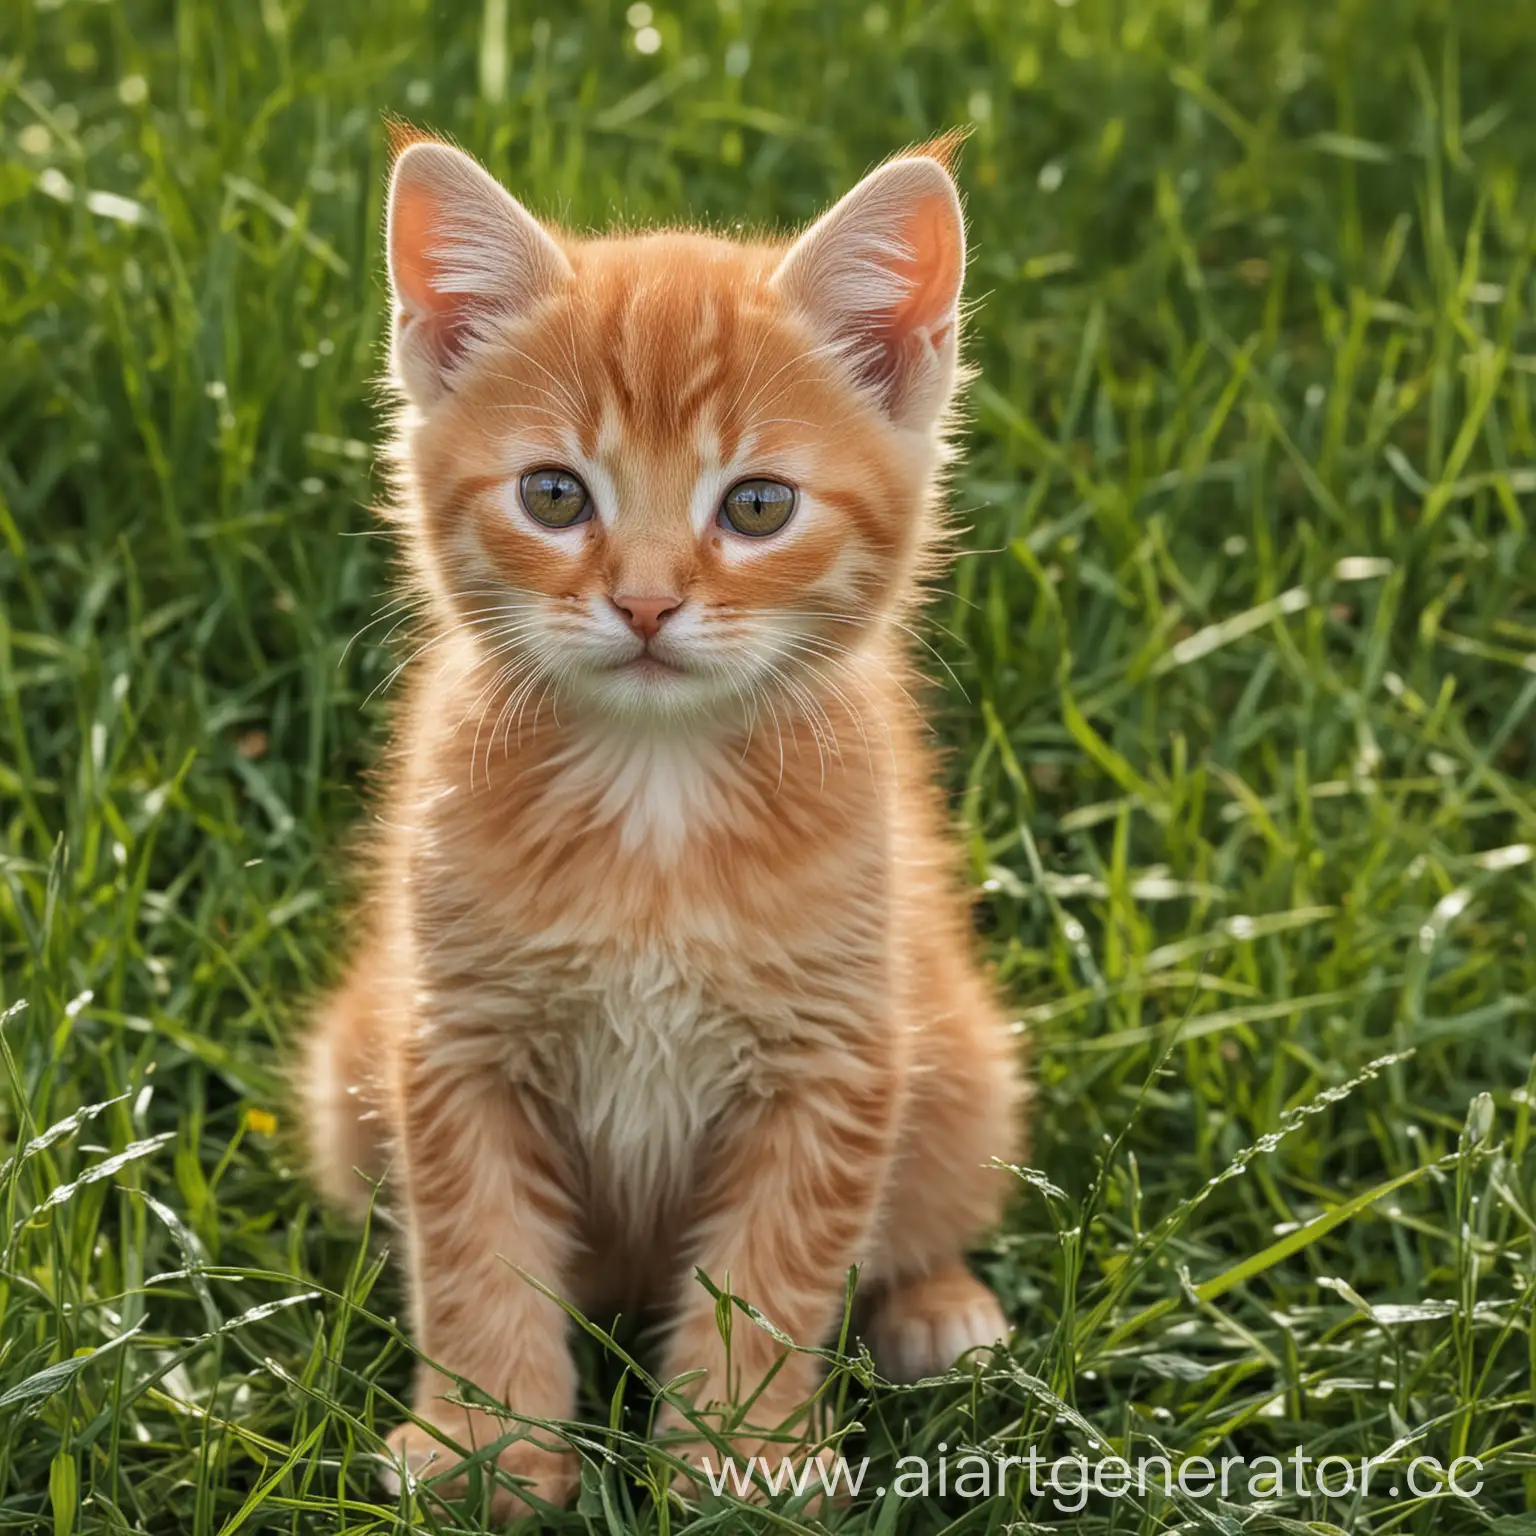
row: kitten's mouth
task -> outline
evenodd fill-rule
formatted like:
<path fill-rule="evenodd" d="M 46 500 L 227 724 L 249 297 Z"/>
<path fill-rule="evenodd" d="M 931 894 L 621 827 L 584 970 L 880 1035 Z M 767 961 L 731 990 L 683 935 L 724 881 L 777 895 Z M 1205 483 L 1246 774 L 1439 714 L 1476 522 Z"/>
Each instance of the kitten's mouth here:
<path fill-rule="evenodd" d="M 618 664 L 613 670 L 624 674 L 643 677 L 679 676 L 683 674 L 685 669 L 672 663 L 668 662 L 648 651 L 644 651 L 629 660 Z"/>

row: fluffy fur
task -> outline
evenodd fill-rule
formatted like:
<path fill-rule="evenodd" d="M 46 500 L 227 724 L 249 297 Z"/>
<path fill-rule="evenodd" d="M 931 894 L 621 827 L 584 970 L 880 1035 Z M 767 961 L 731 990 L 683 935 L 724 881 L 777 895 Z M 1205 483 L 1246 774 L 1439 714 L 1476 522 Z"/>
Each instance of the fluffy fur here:
<path fill-rule="evenodd" d="M 997 1301 L 963 1266 L 964 1249 L 996 1219 L 1010 1180 L 990 1164 L 1018 1155 L 1022 1091 L 1015 1044 L 977 967 L 907 650 L 907 619 L 938 542 L 944 430 L 954 388 L 965 232 L 943 145 L 887 162 L 791 245 L 750 244 L 682 231 L 582 240 L 543 227 L 464 154 L 428 141 L 398 155 L 389 196 L 399 540 L 427 628 L 406 675 L 356 954 L 309 1034 L 301 1073 L 314 1171 L 328 1198 L 361 1211 L 377 1180 L 406 1233 L 415 1332 L 425 1356 L 529 1416 L 571 1418 L 576 1386 L 562 1312 L 524 1273 L 589 1312 L 657 1306 L 670 1318 L 662 1378 L 686 1374 L 700 1408 L 750 1398 L 754 1425 L 803 1424 L 816 1364 L 738 1316 L 728 1357 L 697 1265 L 805 1346 L 820 1344 L 839 1318 L 848 1267 L 859 1265 L 869 1338 L 886 1373 L 911 1380 L 1007 1332 Z M 719 523 L 722 497 L 745 476 L 794 486 L 797 508 L 781 533 L 752 539 Z M 522 474 L 549 465 L 577 474 L 590 492 L 591 520 L 561 530 L 536 523 L 519 499 Z M 424 1364 L 414 1411 L 460 1447 L 506 1437 L 508 1424 L 451 1402 L 452 1381 Z M 577 1472 L 570 1452 L 521 1437 L 498 1451 L 500 1465 L 548 1500 L 568 1498 Z M 431 1430 L 408 1422 L 390 1443 L 412 1470 L 454 1461 Z M 625 616 L 619 598 L 666 611 L 646 634 Z M 757 1442 L 730 1420 L 743 1454 Z"/>

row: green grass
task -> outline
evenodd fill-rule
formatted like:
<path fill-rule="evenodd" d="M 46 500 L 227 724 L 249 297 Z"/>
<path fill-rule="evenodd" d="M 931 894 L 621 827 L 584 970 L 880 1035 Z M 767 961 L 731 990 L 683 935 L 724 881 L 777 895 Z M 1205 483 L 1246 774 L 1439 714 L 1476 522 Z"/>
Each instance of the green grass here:
<path fill-rule="evenodd" d="M 915 1391 L 867 1390 L 839 1367 L 851 1445 L 885 1482 L 897 1456 L 977 1444 L 1047 1453 L 1380 1455 L 1395 1443 L 1486 1463 L 1477 1498 L 1118 1499 L 1067 1515 L 1023 1489 L 1002 1500 L 864 1498 L 826 1518 L 846 1532 L 1254 1530 L 1531 1532 L 1536 1490 L 1536 1147 L 1533 1143 L 1536 562 L 1527 528 L 1536 499 L 1536 8 L 1509 0 L 938 0 L 657 0 L 660 52 L 643 57 L 620 3 L 498 3 L 11 0 L 0 26 L 0 734 L 3 1137 L 0 1362 L 0 1528 L 78 1533 L 478 1529 L 476 1508 L 388 1502 L 367 1467 L 410 1376 L 388 1248 L 318 1214 L 294 1163 L 280 1053 L 343 944 L 348 834 L 385 715 L 387 547 L 372 518 L 382 306 L 379 232 L 386 108 L 455 134 L 540 211 L 569 220 L 802 220 L 893 147 L 974 121 L 962 171 L 975 233 L 972 434 L 955 497 L 973 531 L 933 615 L 936 714 L 999 978 L 1034 1044 L 1038 1170 L 982 1264 L 1019 1324 L 1014 1367 Z M 663 1532 L 691 1525 L 646 1492 L 642 1397 L 593 1341 L 590 1465 L 580 1506 L 550 1529 Z M 812 1517 L 715 1511 L 691 1528 L 797 1530 Z"/>

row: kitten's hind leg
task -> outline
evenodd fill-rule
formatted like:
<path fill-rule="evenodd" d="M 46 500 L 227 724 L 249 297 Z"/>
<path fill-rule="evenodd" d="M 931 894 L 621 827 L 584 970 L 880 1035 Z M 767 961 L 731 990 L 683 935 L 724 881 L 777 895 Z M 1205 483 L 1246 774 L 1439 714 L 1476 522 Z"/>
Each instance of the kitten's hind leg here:
<path fill-rule="evenodd" d="M 380 981 L 365 952 L 339 987 L 322 1003 L 294 1065 L 294 1082 L 302 1106 L 303 1130 L 311 1175 L 328 1205 L 359 1220 L 367 1214 L 372 1196 L 371 1184 L 383 1176 L 388 1157 L 382 1081 L 388 1033 L 380 1001 Z"/>
<path fill-rule="evenodd" d="M 1010 1328 L 994 1294 L 956 1258 L 931 1272 L 882 1285 L 875 1297 L 865 1332 L 878 1369 L 889 1380 L 906 1384 L 947 1372 L 968 1352 L 1006 1341 Z"/>
<path fill-rule="evenodd" d="M 998 1162 L 1018 1162 L 1024 1140 L 1025 1093 L 1016 1038 L 999 1015 L 983 981 L 957 945 L 952 952 L 934 944 L 923 957 L 925 1029 L 919 1034 L 896 1160 L 888 1188 L 877 1246 L 865 1271 L 869 1290 L 866 1335 L 881 1371 L 893 1380 L 909 1381 L 946 1372 L 966 1351 L 1006 1339 L 1009 1329 L 999 1301 L 966 1268 L 962 1256 L 996 1225 L 1017 1182 Z"/>

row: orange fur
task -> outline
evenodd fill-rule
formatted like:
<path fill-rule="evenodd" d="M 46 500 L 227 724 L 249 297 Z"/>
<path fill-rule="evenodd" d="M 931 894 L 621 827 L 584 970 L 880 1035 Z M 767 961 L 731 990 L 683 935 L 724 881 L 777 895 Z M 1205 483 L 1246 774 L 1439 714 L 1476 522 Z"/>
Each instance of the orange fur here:
<path fill-rule="evenodd" d="M 585 1309 L 663 1304 L 673 1318 L 662 1374 L 706 1373 L 689 1388 L 700 1404 L 740 1402 L 780 1367 L 750 1413 L 755 1425 L 795 1423 L 815 1389 L 814 1362 L 737 1317 L 728 1358 L 697 1265 L 808 1346 L 837 1324 L 848 1266 L 859 1265 L 883 1368 L 907 1377 L 933 1372 L 1006 1331 L 996 1300 L 963 1269 L 963 1250 L 995 1220 L 1010 1183 L 989 1162 L 1019 1153 L 1022 1089 L 1015 1045 L 978 970 L 904 640 L 918 575 L 934 563 L 965 240 L 944 142 L 879 169 L 794 245 L 740 243 L 684 231 L 579 241 L 544 229 L 456 150 L 404 140 L 391 191 L 399 534 L 425 622 L 397 723 L 361 945 L 308 1038 L 303 1081 L 315 1176 L 332 1201 L 358 1209 L 378 1179 L 407 1231 L 415 1333 L 426 1356 L 532 1417 L 572 1416 L 575 1385 L 562 1314 L 518 1270 Z M 793 485 L 799 503 L 782 533 L 749 539 L 717 521 L 720 498 L 745 476 Z M 552 464 L 579 474 L 591 494 L 592 520 L 552 532 L 519 502 L 521 475 Z M 466 1449 L 516 1427 L 446 1402 L 449 1380 L 424 1366 L 415 1412 Z M 575 1470 L 560 1450 L 512 1439 L 497 1459 L 548 1499 L 568 1496 Z M 391 1443 L 411 1467 L 454 1460 L 426 1429 L 405 1425 Z M 654 615 L 643 638 L 611 601 L 638 593 Z"/>

